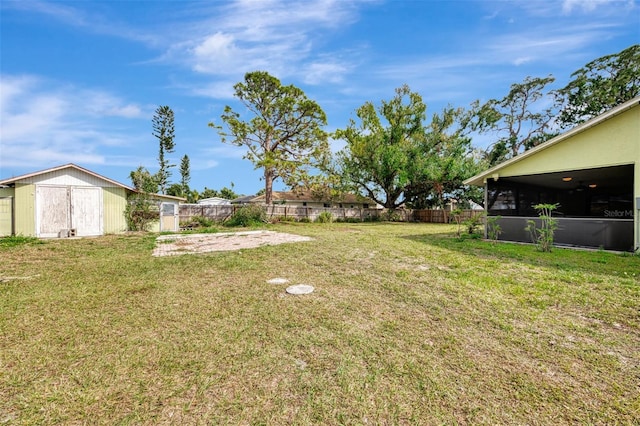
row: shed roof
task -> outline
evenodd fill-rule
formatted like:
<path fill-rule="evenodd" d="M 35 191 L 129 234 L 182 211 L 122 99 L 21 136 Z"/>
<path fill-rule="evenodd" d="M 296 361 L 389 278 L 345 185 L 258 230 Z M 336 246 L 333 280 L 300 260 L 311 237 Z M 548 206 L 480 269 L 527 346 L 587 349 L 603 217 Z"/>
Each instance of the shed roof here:
<path fill-rule="evenodd" d="M 586 131 L 628 110 L 640 105 L 640 95 L 622 104 L 615 107 L 610 110 L 587 121 L 531 149 L 524 152 L 464 181 L 464 185 L 473 185 L 482 186 L 485 180 L 489 177 L 510 165 L 520 162 L 540 152 L 558 144 L 578 134 Z"/>
<path fill-rule="evenodd" d="M 2 180 L 0 180 L 0 185 L 6 185 L 14 183 L 33 177 L 65 169 L 75 169 L 110 183 L 117 187 L 120 187 L 135 192 L 135 189 L 116 181 L 84 168 L 72 163 L 62 165 L 51 168 L 17 176 Z"/>
<path fill-rule="evenodd" d="M 11 185 L 30 178 L 66 169 L 73 169 L 89 175 L 109 183 L 116 187 L 120 187 L 128 191 L 139 193 L 136 189 L 106 177 L 87 169 L 72 163 L 62 165 L 9 178 L 0 180 L 0 185 Z M 157 199 L 166 199 L 176 201 L 185 201 L 185 198 L 161 194 L 150 194 Z"/>

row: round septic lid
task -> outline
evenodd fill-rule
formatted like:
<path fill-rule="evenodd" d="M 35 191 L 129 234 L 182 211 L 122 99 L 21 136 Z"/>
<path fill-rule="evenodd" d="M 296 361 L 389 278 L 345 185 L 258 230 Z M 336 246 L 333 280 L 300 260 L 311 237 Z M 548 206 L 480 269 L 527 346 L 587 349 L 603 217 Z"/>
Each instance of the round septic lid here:
<path fill-rule="evenodd" d="M 268 284 L 284 284 L 289 282 L 289 280 L 285 278 L 274 278 L 267 281 Z"/>
<path fill-rule="evenodd" d="M 296 295 L 300 295 L 312 293 L 314 291 L 314 287 L 310 285 L 302 284 L 298 284 L 291 286 L 287 287 L 286 292 L 290 294 Z"/>

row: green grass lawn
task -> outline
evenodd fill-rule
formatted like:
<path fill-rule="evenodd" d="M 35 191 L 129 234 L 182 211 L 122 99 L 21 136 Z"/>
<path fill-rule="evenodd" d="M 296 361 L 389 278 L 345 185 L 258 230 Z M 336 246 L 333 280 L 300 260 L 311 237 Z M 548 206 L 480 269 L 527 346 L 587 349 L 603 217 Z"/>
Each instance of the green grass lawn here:
<path fill-rule="evenodd" d="M 314 241 L 231 252 L 153 258 L 155 235 L 123 235 L 0 246 L 0 424 L 263 424 L 267 425 L 402 424 L 637 424 L 640 420 L 640 256 L 558 249 L 550 253 L 537 252 L 533 246 L 454 239 L 454 227 L 444 225 L 391 224 L 280 224 L 269 229 L 314 237 Z M 285 294 L 286 286 L 265 283 L 276 276 L 315 286 L 315 293 L 298 297 Z"/>

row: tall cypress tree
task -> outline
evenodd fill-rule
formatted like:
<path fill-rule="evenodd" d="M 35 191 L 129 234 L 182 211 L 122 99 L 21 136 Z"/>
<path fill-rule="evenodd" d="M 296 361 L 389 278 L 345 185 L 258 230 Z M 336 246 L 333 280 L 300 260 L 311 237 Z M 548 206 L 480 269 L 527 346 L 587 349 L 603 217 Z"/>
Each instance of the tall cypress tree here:
<path fill-rule="evenodd" d="M 181 161 L 180 169 L 181 177 L 181 181 L 182 191 L 184 195 L 188 194 L 189 190 L 190 172 L 190 161 L 188 156 L 185 154 Z"/>
<path fill-rule="evenodd" d="M 174 152 L 175 145 L 174 140 L 174 114 L 172 110 L 169 106 L 159 106 L 156 110 L 152 120 L 153 134 L 159 141 L 159 154 L 158 158 L 159 164 L 159 169 L 157 175 L 157 180 L 161 194 L 166 194 L 166 189 L 171 172 L 169 169 L 175 165 L 169 163 L 169 160 L 164 156 Z"/>

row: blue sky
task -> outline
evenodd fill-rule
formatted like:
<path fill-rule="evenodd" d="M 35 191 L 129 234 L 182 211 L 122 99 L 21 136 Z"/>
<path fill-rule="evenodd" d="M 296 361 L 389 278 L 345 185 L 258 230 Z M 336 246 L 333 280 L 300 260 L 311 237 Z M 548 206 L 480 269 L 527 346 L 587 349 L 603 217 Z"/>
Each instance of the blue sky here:
<path fill-rule="evenodd" d="M 72 162 L 129 186 L 129 173 L 140 165 L 157 172 L 158 141 L 152 135 L 151 119 L 158 105 L 168 105 L 175 111 L 175 153 L 170 157 L 176 165 L 185 153 L 191 159 L 191 187 L 200 191 L 206 187 L 217 189 L 233 184 L 237 193 L 252 194 L 264 186 L 261 175 L 243 155 L 243 149 L 223 144 L 216 132 L 206 126 L 211 121 L 218 123 L 225 104 L 239 109 L 231 88 L 249 71 L 263 70 L 301 88 L 327 112 L 329 131 L 345 127 L 355 110 L 366 101 L 379 102 L 394 96 L 394 89 L 405 84 L 422 95 L 432 115 L 447 105 L 466 107 L 473 101 L 504 97 L 512 83 L 519 83 L 527 76 L 556 76 L 555 89 L 567 84 L 571 73 L 590 61 L 640 42 L 640 7 L 636 1 L 591 0 L 505 1 L 392 1 L 375 0 L 241 1 L 16 1 L 0 1 L 0 179 Z M 476 146 L 485 146 L 487 136 L 473 140 Z M 180 176 L 176 166 L 171 180 L 178 181 Z M 332 142 L 333 150 L 341 149 L 341 141 Z"/>

